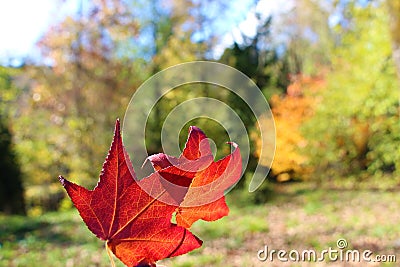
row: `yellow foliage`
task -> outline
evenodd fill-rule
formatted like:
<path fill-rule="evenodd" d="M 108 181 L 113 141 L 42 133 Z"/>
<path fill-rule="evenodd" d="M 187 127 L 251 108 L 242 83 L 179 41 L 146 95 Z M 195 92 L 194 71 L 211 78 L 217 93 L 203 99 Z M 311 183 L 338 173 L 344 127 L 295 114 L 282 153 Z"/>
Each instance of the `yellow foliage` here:
<path fill-rule="evenodd" d="M 276 147 L 274 159 L 271 168 L 272 175 L 279 181 L 283 182 L 291 179 L 301 177 L 309 171 L 306 164 L 308 160 L 304 153 L 302 153 L 302 149 L 306 147 L 307 141 L 302 135 L 300 129 L 305 120 L 311 117 L 314 111 L 314 108 L 318 99 L 311 95 L 324 85 L 324 80 L 320 77 L 311 77 L 299 75 L 294 80 L 287 88 L 287 93 L 283 96 L 273 95 L 270 102 L 275 123 L 276 131 Z M 255 155 L 260 158 L 261 152 L 261 139 L 255 139 L 256 149 Z M 266 165 L 267 159 L 261 158 L 260 163 Z M 261 129 L 262 132 L 267 129 Z M 268 153 L 261 153 L 266 155 Z M 260 119 L 266 119 L 265 117 Z"/>

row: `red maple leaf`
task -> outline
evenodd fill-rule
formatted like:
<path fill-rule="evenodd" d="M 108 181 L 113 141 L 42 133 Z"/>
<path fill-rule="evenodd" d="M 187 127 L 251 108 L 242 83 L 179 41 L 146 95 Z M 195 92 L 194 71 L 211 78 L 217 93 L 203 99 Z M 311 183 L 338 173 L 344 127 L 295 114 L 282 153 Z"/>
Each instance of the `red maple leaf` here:
<path fill-rule="evenodd" d="M 166 189 L 173 195 L 181 195 L 180 203 L 176 213 L 176 218 L 177 224 L 189 228 L 196 221 L 200 219 L 208 221 L 213 221 L 228 215 L 229 209 L 225 201 L 224 194 L 226 190 L 234 185 L 240 179 L 242 170 L 240 150 L 235 143 L 231 143 L 235 149 L 233 153 L 216 162 L 213 161 L 213 157 L 207 137 L 199 128 L 192 126 L 189 130 L 189 136 L 182 154 L 179 158 L 173 157 L 162 153 L 151 156 L 148 158 L 157 172 L 170 183 Z M 181 185 L 184 181 L 190 185 L 188 189 L 173 185 Z M 179 182 L 172 180 L 173 176 L 180 176 Z M 183 192 L 179 194 L 179 189 Z"/>
<path fill-rule="evenodd" d="M 67 180 L 61 176 L 59 178 L 87 226 L 99 238 L 106 241 L 107 252 L 112 251 L 126 266 L 155 266 L 156 261 L 165 258 L 180 255 L 188 252 L 201 246 L 202 241 L 185 228 L 171 223 L 172 215 L 180 203 L 176 201 L 176 197 L 172 195 L 165 189 L 157 172 L 139 181 L 135 177 L 129 158 L 122 144 L 119 121 L 117 120 L 112 144 L 108 155 L 103 166 L 99 181 L 94 190 L 88 190 Z M 145 192 L 143 186 L 151 191 Z"/>

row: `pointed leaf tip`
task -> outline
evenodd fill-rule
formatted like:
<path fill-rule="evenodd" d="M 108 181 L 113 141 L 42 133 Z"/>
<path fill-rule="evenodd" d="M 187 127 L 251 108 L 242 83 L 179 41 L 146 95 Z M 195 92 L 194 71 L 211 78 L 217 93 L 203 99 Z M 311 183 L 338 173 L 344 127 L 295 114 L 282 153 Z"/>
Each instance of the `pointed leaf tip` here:
<path fill-rule="evenodd" d="M 206 134 L 198 127 L 196 126 L 190 126 L 189 129 L 188 140 L 193 138 L 201 140 L 207 138 Z"/>
<path fill-rule="evenodd" d="M 116 120 L 114 133 L 120 132 L 120 120 L 118 117 Z"/>
<path fill-rule="evenodd" d="M 65 178 L 62 176 L 60 174 L 58 178 L 63 187 L 65 187 Z"/>
<path fill-rule="evenodd" d="M 203 131 L 199 128 L 195 126 L 190 126 L 189 128 L 189 132 L 187 140 L 184 148 L 182 153 L 183 157 L 189 160 L 196 160 L 202 157 L 212 154 L 209 142 L 207 141 L 207 137 Z"/>
<path fill-rule="evenodd" d="M 206 135 L 204 133 L 199 127 L 195 126 L 190 126 L 189 128 L 189 132 L 190 134 L 193 130 L 193 132 L 198 132 L 204 135 Z"/>
<path fill-rule="evenodd" d="M 238 146 L 235 142 L 226 142 L 226 144 L 228 144 L 235 148 L 235 149 L 239 147 Z"/>

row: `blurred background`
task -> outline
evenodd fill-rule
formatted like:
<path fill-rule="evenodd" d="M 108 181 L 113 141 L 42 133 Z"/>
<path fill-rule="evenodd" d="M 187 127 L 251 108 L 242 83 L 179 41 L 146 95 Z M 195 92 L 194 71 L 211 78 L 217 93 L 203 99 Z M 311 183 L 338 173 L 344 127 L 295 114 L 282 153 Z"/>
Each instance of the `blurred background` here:
<path fill-rule="evenodd" d="M 276 236 L 282 246 L 299 243 L 282 234 L 299 224 L 289 218 L 270 215 L 269 210 L 284 211 L 332 218 L 325 226 L 335 228 L 334 233 L 349 233 L 363 247 L 373 245 L 376 251 L 393 252 L 400 244 L 398 218 L 392 214 L 400 208 L 400 199 L 397 195 L 400 183 L 400 89 L 400 0 L 261 0 L 231 1 L 169 0 L 165 1 L 89 0 L 27 1 L 19 0 L 0 3 L 0 228 L 0 260 L 0 266 L 21 266 L 30 261 L 29 254 L 41 258 L 39 266 L 108 266 L 108 261 L 86 256 L 99 248 L 84 226 L 81 231 L 88 238 L 81 241 L 66 234 L 81 224 L 57 178 L 60 174 L 87 187 L 95 185 L 110 144 L 116 118 L 122 118 L 131 96 L 146 79 L 161 70 L 179 63 L 195 60 L 212 60 L 232 66 L 249 76 L 258 86 L 270 104 L 276 124 L 277 142 L 275 158 L 267 181 L 253 194 L 248 193 L 247 186 L 257 163 L 269 162 L 261 156 L 260 131 L 256 119 L 243 101 L 227 91 L 200 85 L 173 90 L 158 102 L 147 124 L 146 143 L 149 154 L 161 152 L 160 131 L 166 115 L 177 105 L 193 97 L 204 96 L 216 98 L 231 106 L 245 123 L 251 139 L 251 158 L 243 178 L 232 193 L 240 202 L 234 210 L 232 220 L 247 225 L 238 235 L 244 236 L 238 244 L 258 235 L 261 247 L 271 228 L 271 221 L 281 226 L 282 237 Z M 217 159 L 229 153 L 226 131 L 217 123 L 206 119 L 197 119 L 188 123 L 181 133 L 181 144 L 185 143 L 188 125 L 198 125 L 218 146 Z M 234 241 L 228 239 L 228 254 L 201 258 L 204 266 L 218 266 L 218 258 L 223 262 L 234 252 L 255 259 L 258 246 L 239 253 Z M 229 234 L 229 223 L 223 221 L 216 229 L 201 230 L 207 238 L 220 241 Z M 359 211 L 357 218 L 339 217 L 337 208 L 349 205 L 354 205 L 349 212 Z M 387 214 L 370 221 L 371 225 L 364 225 L 361 217 L 370 217 L 376 203 L 376 209 Z M 245 207 L 250 208 L 260 221 L 253 226 L 246 219 Z M 317 248 L 335 240 L 310 240 L 309 245 Z M 350 220 L 344 231 L 338 230 L 336 223 L 346 219 Z M 190 262 L 191 258 L 202 257 L 207 251 L 195 253 L 184 266 L 199 266 Z M 384 245 L 373 239 L 375 234 L 390 241 Z M 54 256 L 42 256 L 52 243 Z M 66 255 L 60 251 L 67 246 L 72 247 Z M 230 266 L 241 266 L 240 260 Z M 384 227 L 371 230 L 377 224 Z M 321 219 L 313 222 L 320 226 Z"/>

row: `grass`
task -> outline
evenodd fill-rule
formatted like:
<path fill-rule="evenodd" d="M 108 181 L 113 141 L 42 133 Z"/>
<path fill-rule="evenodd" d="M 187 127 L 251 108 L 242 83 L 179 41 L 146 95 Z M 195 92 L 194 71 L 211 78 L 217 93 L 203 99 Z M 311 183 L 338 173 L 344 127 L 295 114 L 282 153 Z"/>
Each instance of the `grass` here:
<path fill-rule="evenodd" d="M 49 213 L 39 217 L 30 217 L 14 216 L 12 217 L 0 216 L 0 266 L 109 266 L 107 255 L 105 254 L 103 243 L 93 236 L 82 222 L 78 214 L 75 210 L 65 212 Z"/>
<path fill-rule="evenodd" d="M 336 242 L 340 237 L 347 240 L 349 249 L 370 250 L 377 254 L 395 254 L 400 247 L 400 195 L 397 191 L 341 190 L 315 189 L 312 185 L 302 184 L 277 185 L 271 201 L 262 205 L 252 205 L 245 201 L 251 195 L 237 191 L 231 192 L 227 199 L 232 211 L 229 216 L 212 223 L 200 221 L 194 224 L 191 230 L 204 241 L 203 247 L 185 255 L 160 261 L 162 265 L 180 267 L 201 266 L 282 266 L 281 262 L 260 262 L 257 258 L 257 252 L 266 245 L 271 249 L 299 250 L 311 248 L 320 251 L 329 247 L 336 249 Z M 103 242 L 92 235 L 81 220 L 75 209 L 67 211 L 44 214 L 40 217 L 0 216 L 0 266 L 110 266 Z M 316 263 L 288 263 L 284 266 L 314 266 Z M 325 262 L 317 266 L 334 266 L 333 263 Z M 396 264 L 370 265 L 371 266 L 396 266 Z M 123 266 L 117 259 L 117 266 Z M 365 266 L 361 262 L 358 266 Z"/>

